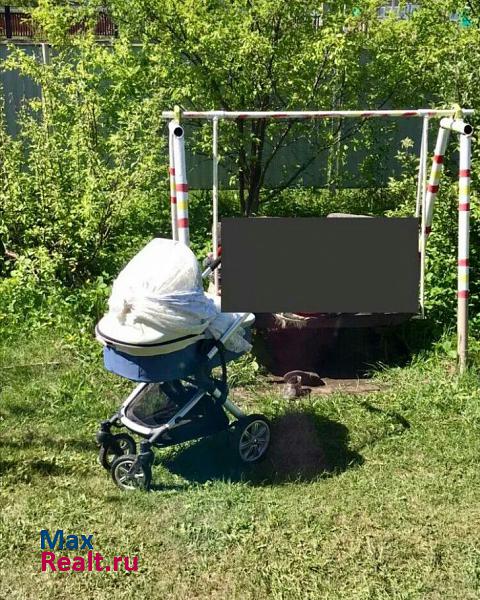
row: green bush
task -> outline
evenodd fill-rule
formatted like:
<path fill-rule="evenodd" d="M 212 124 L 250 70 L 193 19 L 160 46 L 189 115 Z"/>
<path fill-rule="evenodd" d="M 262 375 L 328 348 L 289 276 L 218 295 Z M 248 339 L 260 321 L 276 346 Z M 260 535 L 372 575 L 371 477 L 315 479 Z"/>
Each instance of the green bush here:
<path fill-rule="evenodd" d="M 459 102 L 474 106 L 480 101 L 473 72 L 480 53 L 473 51 L 480 43 L 478 27 L 463 29 L 444 19 L 445 2 L 431 2 L 407 21 L 376 19 L 376 3 L 368 1 L 360 15 L 333 5 L 318 30 L 312 27 L 311 15 L 319 3 L 269 0 L 254 3 L 164 2 L 111 1 L 106 4 L 120 26 L 121 36 L 110 46 L 98 44 L 91 32 L 100 2 L 78 3 L 77 7 L 41 0 L 33 12 L 54 49 L 48 66 L 14 47 L 2 69 L 15 69 L 41 86 L 43 98 L 25 103 L 19 116 L 20 133 L 15 139 L 7 134 L 0 114 L 0 242 L 19 259 L 0 257 L 0 322 L 4 329 L 48 325 L 58 321 L 89 330 L 103 310 L 111 281 L 125 263 L 154 235 L 170 236 L 169 190 L 166 169 L 166 123 L 159 118 L 162 110 L 178 102 L 189 108 L 223 108 L 288 109 L 373 107 Z M 269 192 L 260 185 L 273 156 L 266 149 L 285 126 L 285 144 L 299 132 L 314 135 L 308 122 L 293 130 L 279 120 L 271 132 L 254 120 L 244 127 L 234 121 L 221 129 L 221 151 L 239 171 L 231 174 L 240 191 L 221 193 L 221 215 L 228 216 L 247 211 L 257 215 L 322 216 L 334 211 L 378 215 L 413 215 L 416 193 L 415 173 L 418 163 L 407 143 L 402 152 L 403 176 L 384 189 L 318 190 L 292 188 Z M 438 199 L 433 232 L 428 245 L 426 309 L 433 324 L 450 327 L 454 322 L 457 224 L 455 170 L 451 162 Z M 209 191 L 191 194 L 192 249 L 201 258 L 211 245 L 211 199 Z M 356 135 L 340 140 L 340 168 L 348 150 L 363 150 L 366 155 L 361 176 L 368 182 L 378 155 L 386 150 L 364 128 Z M 472 274 L 478 268 L 478 199 L 472 196 Z M 203 127 L 192 138 L 193 151 L 210 152 L 210 129 Z M 473 331 L 480 327 L 478 281 L 473 277 L 471 302 Z M 83 36 L 69 36 L 69 27 L 83 19 L 91 25 Z M 324 142 L 336 145 L 341 129 L 332 128 Z M 478 171 L 474 166 L 473 179 L 476 184 Z"/>
<path fill-rule="evenodd" d="M 57 46 L 49 65 L 44 65 L 18 48 L 11 50 L 3 69 L 15 69 L 42 86 L 43 96 L 25 103 L 19 115 L 19 135 L 14 139 L 6 131 L 3 118 L 0 125 L 0 239 L 8 250 L 18 256 L 17 260 L 0 258 L 0 281 L 1 319 L 20 323 L 25 320 L 47 323 L 57 314 L 66 312 L 92 316 L 98 313 L 99 297 L 105 296 L 103 286 L 146 241 L 156 235 L 168 235 L 170 226 L 163 128 L 156 116 L 161 108 L 162 99 L 161 88 L 155 96 L 139 98 L 143 76 L 135 62 L 132 46 L 119 44 L 112 48 L 98 45 L 93 37 L 87 36 Z"/>

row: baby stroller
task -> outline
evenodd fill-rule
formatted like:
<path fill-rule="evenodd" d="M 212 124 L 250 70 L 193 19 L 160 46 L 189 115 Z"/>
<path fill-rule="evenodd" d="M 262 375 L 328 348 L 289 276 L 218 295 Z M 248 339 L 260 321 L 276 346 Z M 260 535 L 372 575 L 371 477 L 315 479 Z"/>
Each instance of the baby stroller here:
<path fill-rule="evenodd" d="M 264 457 L 270 442 L 270 428 L 268 420 L 261 414 L 247 415 L 228 399 L 227 364 L 250 349 L 249 331 L 255 317 L 248 313 L 221 313 L 218 300 L 204 294 L 198 263 L 190 249 L 181 242 L 155 238 L 122 271 L 114 284 L 109 302 L 109 311 L 96 326 L 96 337 L 104 346 L 104 362 L 106 369 L 139 384 L 110 419 L 102 422 L 95 436 L 100 447 L 99 462 L 110 472 L 115 483 L 123 490 L 150 489 L 152 477 L 153 447 L 165 447 L 208 436 L 230 429 L 238 457 L 245 463 L 255 463 Z M 113 433 L 112 429 L 122 427 L 142 438 L 137 453 L 137 444 L 129 433 Z M 207 277 L 220 263 L 220 257 L 202 275 Z M 212 373 L 219 366 L 220 375 Z M 227 414 L 235 418 L 231 422 Z"/>

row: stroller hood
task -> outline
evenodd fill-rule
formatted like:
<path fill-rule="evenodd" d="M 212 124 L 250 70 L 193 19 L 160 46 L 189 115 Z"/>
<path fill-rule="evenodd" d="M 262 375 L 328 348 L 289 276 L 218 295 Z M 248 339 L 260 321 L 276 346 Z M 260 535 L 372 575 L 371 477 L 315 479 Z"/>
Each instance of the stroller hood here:
<path fill-rule="evenodd" d="M 120 273 L 114 283 L 108 305 L 110 309 L 98 325 L 97 330 L 106 337 L 132 344 L 142 344 L 159 343 L 171 339 L 203 333 L 209 324 L 217 315 L 217 310 L 213 302 L 204 295 L 198 262 L 190 249 L 183 243 L 167 239 L 157 238 L 148 243 L 126 266 Z"/>
<path fill-rule="evenodd" d="M 222 314 L 212 298 L 208 297 L 203 290 L 200 268 L 196 257 L 184 243 L 167 239 L 157 238 L 148 243 L 126 266 L 120 273 L 114 283 L 108 304 L 109 310 L 97 325 L 97 337 L 102 343 L 150 347 L 164 344 L 165 352 L 169 348 L 178 348 L 178 344 L 172 345 L 167 342 L 181 340 L 181 346 L 186 346 L 204 336 L 206 329 L 210 328 L 215 337 L 220 337 L 227 324 L 227 314 Z M 239 335 L 234 337 L 230 342 L 245 351 L 249 345 L 243 338 L 239 330 Z"/>

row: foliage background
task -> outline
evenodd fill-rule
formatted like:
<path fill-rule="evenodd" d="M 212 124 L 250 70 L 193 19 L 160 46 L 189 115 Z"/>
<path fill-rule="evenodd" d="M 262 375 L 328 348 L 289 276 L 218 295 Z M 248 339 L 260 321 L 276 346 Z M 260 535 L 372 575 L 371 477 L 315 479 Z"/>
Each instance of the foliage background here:
<path fill-rule="evenodd" d="M 181 3 L 165 0 L 82 2 L 76 6 L 41 0 L 31 10 L 53 50 L 50 65 L 44 65 L 14 47 L 1 69 L 17 69 L 43 86 L 42 98 L 25 103 L 19 116 L 20 134 L 15 138 L 0 128 L 0 237 L 5 247 L 19 258 L 0 257 L 0 321 L 5 331 L 55 324 L 88 332 L 104 308 L 110 282 L 124 263 L 153 235 L 169 236 L 169 212 L 166 170 L 165 125 L 159 118 L 160 111 L 177 103 L 186 108 L 264 109 L 355 108 L 462 105 L 480 108 L 480 93 L 474 79 L 480 67 L 478 9 L 471 3 L 472 27 L 461 27 L 447 17 L 460 8 L 456 2 L 430 1 L 408 19 L 377 19 L 378 2 L 362 1 L 360 15 L 352 9 L 360 3 L 331 4 L 319 29 L 312 27 L 312 15 L 320 10 L 317 2 L 306 0 L 230 0 L 187 0 Z M 362 176 L 368 181 L 378 152 L 393 151 L 379 146 L 365 122 L 347 136 L 336 126 L 313 129 L 310 124 L 269 126 L 257 121 L 232 125 L 222 130 L 222 154 L 234 166 L 231 176 L 239 191 L 222 193 L 221 214 L 318 215 L 339 211 L 377 215 L 407 215 L 414 210 L 416 160 L 407 144 L 398 151 L 404 174 L 386 187 L 343 191 L 339 180 L 347 151 L 360 141 L 371 157 L 364 162 Z M 429 245 L 427 285 L 427 313 L 432 324 L 448 327 L 454 322 L 456 277 L 456 150 L 452 144 Z M 279 143 L 286 143 L 300 135 L 310 135 L 319 146 L 333 146 L 337 156 L 328 190 L 299 189 L 292 180 L 273 191 L 262 187 Z M 478 151 L 474 143 L 472 211 L 472 330 L 478 331 L 480 298 L 476 274 L 478 266 Z M 98 44 L 90 30 L 80 37 L 67 34 L 71 25 L 82 20 L 92 25 L 102 3 L 119 26 L 120 36 L 109 46 Z M 206 254 L 210 235 L 210 201 L 208 192 L 192 193 L 193 248 L 200 256 Z M 200 127 L 193 136 L 196 151 L 208 152 L 210 132 Z"/>
<path fill-rule="evenodd" d="M 253 390 L 233 388 L 231 397 L 249 413 L 263 412 L 273 421 L 272 452 L 258 470 L 240 470 L 224 439 L 211 438 L 165 450 L 154 468 L 159 493 L 122 495 L 96 463 L 92 434 L 101 419 L 116 410 L 130 383 L 103 370 L 96 344 L 93 351 L 92 325 L 104 309 L 110 283 L 122 265 L 153 235 L 170 233 L 164 126 L 158 112 L 177 103 L 209 109 L 223 106 L 219 92 L 235 107 L 258 108 L 265 102 L 272 108 L 450 106 L 453 101 L 479 109 L 479 92 L 475 82 L 480 62 L 478 21 L 480 2 L 471 1 L 472 27 L 462 29 L 447 16 L 460 7 L 454 2 L 431 0 L 409 20 L 376 19 L 377 1 L 354 2 L 361 14 L 333 6 L 319 31 L 311 28 L 307 16 L 319 3 L 296 0 L 105 0 L 121 31 L 111 48 L 99 45 L 91 35 L 69 37 L 69 24 L 84 17 L 93 22 L 99 2 L 77 2 L 75 12 L 67 3 L 39 0 L 34 14 L 55 50 L 47 68 L 15 50 L 1 69 L 18 69 L 43 85 L 43 99 L 25 104 L 19 117 L 22 132 L 15 140 L 0 127 L 0 239 L 10 254 L 0 257 L 0 482 L 0 598 L 131 597 L 156 593 L 166 598 L 301 598 L 396 599 L 479 598 L 478 468 L 480 411 L 478 402 L 480 341 L 471 340 L 471 370 L 457 378 L 448 337 L 431 352 L 421 352 L 404 368 L 378 369 L 373 383 L 381 390 L 360 396 L 341 390 L 330 396 L 311 394 L 287 405 L 272 385 L 261 386 L 254 364 L 239 360 L 229 382 L 256 384 Z M 410 216 L 414 210 L 417 160 L 408 141 L 400 148 L 378 147 L 368 123 L 354 136 L 342 139 L 326 190 L 287 187 L 274 193 L 257 186 L 269 157 L 267 143 L 283 130 L 262 130 L 255 124 L 222 132 L 224 160 L 233 158 L 232 174 L 239 192 L 221 194 L 221 214 L 322 215 L 336 211 Z M 457 214 L 455 144 L 451 146 L 429 247 L 427 312 L 431 329 L 441 332 L 454 324 Z M 94 532 L 95 545 L 106 558 L 117 554 L 141 557 L 139 576 L 62 577 L 58 572 L 39 581 L 39 528 Z M 346 151 L 361 138 L 371 157 L 361 174 L 367 180 L 381 152 L 398 152 L 403 174 L 384 188 L 340 189 Z M 474 142 L 472 213 L 472 331 L 478 334 L 479 150 Z M 210 194 L 194 193 L 191 206 L 193 248 L 201 258 L 209 245 Z M 339 143 L 336 128 L 325 128 L 316 134 L 320 145 Z M 208 131 L 196 132 L 196 150 L 205 152 L 210 142 Z M 321 66 L 322 81 L 313 97 L 308 96 Z M 293 137 L 309 130 L 301 125 L 286 134 Z M 285 35 L 274 37 L 275 23 L 281 22 Z M 160 535 L 145 535 L 145 524 Z"/>

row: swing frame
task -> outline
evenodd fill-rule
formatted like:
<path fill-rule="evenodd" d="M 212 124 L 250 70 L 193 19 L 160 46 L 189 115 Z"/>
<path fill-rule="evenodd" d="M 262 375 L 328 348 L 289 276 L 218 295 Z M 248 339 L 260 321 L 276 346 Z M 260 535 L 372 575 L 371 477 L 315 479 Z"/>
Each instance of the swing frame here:
<path fill-rule="evenodd" d="M 457 286 L 457 354 L 460 373 L 467 368 L 468 346 L 469 249 L 470 217 L 471 142 L 474 128 L 462 119 L 475 113 L 474 109 L 463 109 L 455 105 L 452 109 L 439 109 L 324 111 L 183 111 L 177 106 L 174 111 L 164 111 L 161 118 L 169 120 L 169 162 L 172 238 L 189 244 L 188 193 L 185 159 L 185 138 L 181 119 L 204 120 L 212 122 L 212 208 L 213 212 L 212 235 L 213 257 L 218 259 L 218 214 L 219 124 L 221 120 L 249 120 L 256 119 L 289 120 L 339 119 L 354 118 L 360 119 L 379 118 L 418 118 L 423 119 L 415 213 L 421 224 L 419 231 L 420 273 L 420 290 L 419 297 L 420 315 L 424 319 L 424 309 L 427 239 L 431 232 L 435 202 L 443 169 L 444 157 L 451 132 L 458 133 L 460 140 Z M 431 119 L 440 119 L 438 134 L 429 177 L 428 173 L 429 127 Z M 218 293 L 218 274 L 215 270 L 215 292 Z"/>

